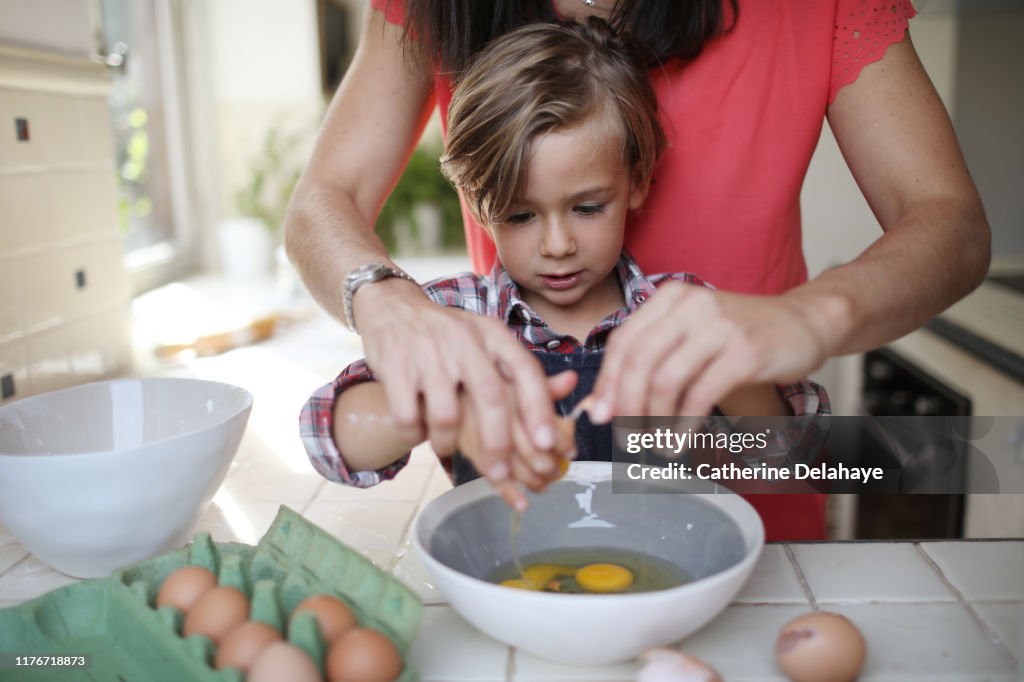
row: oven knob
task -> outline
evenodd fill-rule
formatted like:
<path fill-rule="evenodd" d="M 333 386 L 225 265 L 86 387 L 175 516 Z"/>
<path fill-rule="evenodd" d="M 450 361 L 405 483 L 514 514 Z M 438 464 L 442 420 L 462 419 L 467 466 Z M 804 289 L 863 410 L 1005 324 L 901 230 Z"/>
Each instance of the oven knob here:
<path fill-rule="evenodd" d="M 867 369 L 868 376 L 872 379 L 877 380 L 886 380 L 891 378 L 894 373 L 894 366 L 888 362 L 876 360 L 870 362 Z"/>
<path fill-rule="evenodd" d="M 941 407 L 939 399 L 933 396 L 918 396 L 914 402 L 913 410 L 915 415 L 920 416 L 931 416 L 938 415 Z"/>
<path fill-rule="evenodd" d="M 890 405 L 895 415 L 900 416 L 912 414 L 914 396 L 912 392 L 907 390 L 894 390 L 890 396 Z"/>

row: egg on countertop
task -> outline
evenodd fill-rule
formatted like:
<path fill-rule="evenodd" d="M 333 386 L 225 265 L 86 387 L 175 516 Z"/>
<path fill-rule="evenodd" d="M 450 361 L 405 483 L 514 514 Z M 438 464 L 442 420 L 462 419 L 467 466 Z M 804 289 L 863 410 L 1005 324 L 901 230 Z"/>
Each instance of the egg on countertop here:
<path fill-rule="evenodd" d="M 783 671 L 795 682 L 846 682 L 856 679 L 862 668 L 866 655 L 866 645 L 862 634 L 850 620 L 841 615 L 828 612 L 815 612 L 799 616 L 791 620 L 782 627 L 776 645 L 776 658 Z"/>
<path fill-rule="evenodd" d="M 201 634 L 212 640 L 215 644 L 219 644 L 228 633 L 249 618 L 250 604 L 245 594 L 235 588 L 227 586 L 218 586 L 208 591 L 201 596 L 187 613 L 183 628 L 183 635 L 187 637 L 193 634 Z"/>
<path fill-rule="evenodd" d="M 403 668 L 403 662 L 397 649 L 388 637 L 378 631 L 366 628 L 356 628 L 347 632 L 330 647 L 326 658 L 325 671 L 329 682 L 390 682 L 399 676 Z"/>
<path fill-rule="evenodd" d="M 295 615 L 303 611 L 310 611 L 314 613 L 322 637 L 328 647 L 341 636 L 356 626 L 356 618 L 346 604 L 339 599 L 326 594 L 319 594 L 307 598 L 296 607 L 291 616 L 294 620 Z"/>
<path fill-rule="evenodd" d="M 157 595 L 156 602 L 157 608 L 167 605 L 173 606 L 187 613 L 190 609 L 203 594 L 216 586 L 217 580 L 213 573 L 201 566 L 189 565 L 172 572 L 162 583 Z"/>
<path fill-rule="evenodd" d="M 231 630 L 223 639 L 218 646 L 214 662 L 216 668 L 236 668 L 244 671 L 248 671 L 257 657 L 269 646 L 274 643 L 283 640 L 281 633 L 271 625 L 258 621 L 247 621 Z"/>
<path fill-rule="evenodd" d="M 254 661 L 246 678 L 246 682 L 323 682 L 319 671 L 313 660 L 300 648 L 292 644 L 282 641 L 269 645 Z"/>

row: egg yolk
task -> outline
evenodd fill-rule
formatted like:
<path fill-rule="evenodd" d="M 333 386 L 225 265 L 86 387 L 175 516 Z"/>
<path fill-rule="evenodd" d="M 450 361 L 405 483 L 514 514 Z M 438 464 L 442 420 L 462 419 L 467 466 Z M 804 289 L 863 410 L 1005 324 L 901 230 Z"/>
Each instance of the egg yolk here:
<path fill-rule="evenodd" d="M 634 576 L 627 568 L 615 564 L 605 563 L 586 565 L 577 571 L 575 577 L 578 584 L 584 589 L 596 593 L 603 593 L 618 592 L 626 589 L 633 584 Z"/>
<path fill-rule="evenodd" d="M 526 567 L 523 571 L 523 579 L 534 585 L 533 589 L 543 589 L 550 582 L 556 578 L 564 576 L 572 576 L 577 572 L 573 567 L 551 564 L 536 564 Z"/>

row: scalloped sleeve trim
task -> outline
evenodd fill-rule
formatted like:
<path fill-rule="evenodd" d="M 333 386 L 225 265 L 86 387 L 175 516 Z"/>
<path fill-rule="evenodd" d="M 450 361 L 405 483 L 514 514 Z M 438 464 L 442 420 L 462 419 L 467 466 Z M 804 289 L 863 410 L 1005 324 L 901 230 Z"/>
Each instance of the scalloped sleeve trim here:
<path fill-rule="evenodd" d="M 371 0 L 371 7 L 376 10 L 385 14 L 385 20 L 389 23 L 401 26 L 404 25 L 405 7 L 405 0 Z"/>
<path fill-rule="evenodd" d="M 836 17 L 834 27 L 832 73 L 828 103 L 833 103 L 839 91 L 845 86 L 856 81 L 864 67 L 881 59 L 890 45 L 902 41 L 910 20 L 917 13 L 910 0 L 838 0 L 836 7 Z"/>

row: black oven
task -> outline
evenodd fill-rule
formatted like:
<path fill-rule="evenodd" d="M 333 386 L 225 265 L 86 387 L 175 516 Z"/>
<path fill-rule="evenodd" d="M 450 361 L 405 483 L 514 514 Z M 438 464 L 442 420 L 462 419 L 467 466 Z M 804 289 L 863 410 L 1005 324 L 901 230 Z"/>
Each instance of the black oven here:
<path fill-rule="evenodd" d="M 864 355 L 861 409 L 864 416 L 937 416 L 960 417 L 966 422 L 972 408 L 970 399 L 943 383 L 892 349 L 882 348 Z M 963 536 L 965 499 L 962 494 L 862 494 L 857 497 L 854 534 L 857 539 L 925 539 L 958 538 Z M 873 434 L 872 429 L 863 427 L 856 433 L 857 455 L 863 466 L 892 466 L 891 453 Z M 966 478 L 966 467 L 961 474 Z"/>

